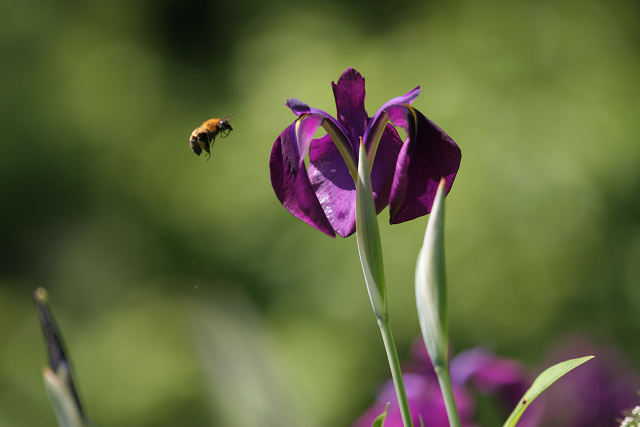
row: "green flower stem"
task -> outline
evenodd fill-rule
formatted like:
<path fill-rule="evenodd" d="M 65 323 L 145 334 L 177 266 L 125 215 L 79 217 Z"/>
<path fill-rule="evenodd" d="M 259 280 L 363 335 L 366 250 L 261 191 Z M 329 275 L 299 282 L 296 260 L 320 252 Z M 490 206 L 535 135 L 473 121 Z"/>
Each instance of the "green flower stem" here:
<path fill-rule="evenodd" d="M 390 368 L 403 421 L 404 427 L 413 427 L 412 419 L 408 402 L 402 377 L 402 373 L 398 356 L 388 319 L 387 317 L 377 319 L 385 347 Z"/>
<path fill-rule="evenodd" d="M 370 167 L 366 152 L 361 137 L 359 154 L 358 171 L 356 182 L 356 239 L 365 282 L 372 306 L 375 315 L 381 332 L 389 363 L 404 425 L 406 427 L 413 427 L 410 411 L 403 382 L 399 360 L 389 324 L 387 309 L 388 311 L 381 244 L 377 215 L 374 202 L 370 177 Z"/>
<path fill-rule="evenodd" d="M 434 367 L 440 386 L 444 400 L 450 427 L 460 427 L 461 424 L 456 404 L 451 381 L 448 365 L 445 364 L 444 366 Z"/>

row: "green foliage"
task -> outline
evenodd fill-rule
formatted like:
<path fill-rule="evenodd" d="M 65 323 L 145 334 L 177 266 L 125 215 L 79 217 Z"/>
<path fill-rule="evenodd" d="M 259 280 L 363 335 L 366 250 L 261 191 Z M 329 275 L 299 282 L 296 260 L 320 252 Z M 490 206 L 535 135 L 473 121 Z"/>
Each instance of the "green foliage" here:
<path fill-rule="evenodd" d="M 33 297 L 36 308 L 37 316 L 40 322 L 43 333 L 45 346 L 49 360 L 49 365 L 43 369 L 43 375 L 44 385 L 54 410 L 59 427 L 89 427 L 90 424 L 83 412 L 71 373 L 67 350 L 65 349 L 61 333 L 57 326 L 55 319 L 49 307 L 49 299 L 47 291 L 41 287 L 35 290 Z"/>
<path fill-rule="evenodd" d="M 377 318 L 382 319 L 387 317 L 387 306 L 383 259 L 376 211 L 374 203 L 370 175 L 370 170 L 364 145 L 360 142 L 358 173 L 356 188 L 356 237 L 361 264 L 370 300 Z"/>
<path fill-rule="evenodd" d="M 433 365 L 437 368 L 445 368 L 448 362 L 447 307 L 447 296 L 444 249 L 444 206 L 445 192 L 443 178 L 437 191 L 425 234 L 423 244 L 418 256 L 415 277 L 415 288 L 417 309 L 423 338 Z"/>
<path fill-rule="evenodd" d="M 531 402 L 556 381 L 566 374 L 594 357 L 595 356 L 587 356 L 579 358 L 572 359 L 559 363 L 548 368 L 540 374 L 534 381 L 531 387 L 527 390 L 514 409 L 505 423 L 503 427 L 515 427 L 520 418 Z"/>
<path fill-rule="evenodd" d="M 389 403 L 387 403 L 385 407 L 385 409 L 373 422 L 371 427 L 384 427 L 384 423 L 386 418 L 389 405 Z"/>
<path fill-rule="evenodd" d="M 78 407 L 72 392 L 68 384 L 68 373 L 65 368 L 59 370 L 55 374 L 51 369 L 45 368 L 43 372 L 43 377 L 45 388 L 50 399 L 58 422 L 59 427 L 88 427 L 89 425 L 85 420 Z"/>

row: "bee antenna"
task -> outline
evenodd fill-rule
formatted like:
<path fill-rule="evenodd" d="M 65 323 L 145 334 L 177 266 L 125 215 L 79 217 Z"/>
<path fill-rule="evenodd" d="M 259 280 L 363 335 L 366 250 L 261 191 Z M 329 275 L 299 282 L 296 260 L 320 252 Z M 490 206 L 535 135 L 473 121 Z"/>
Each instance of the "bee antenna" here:
<path fill-rule="evenodd" d="M 223 121 L 225 121 L 225 122 L 229 120 L 235 113 L 232 113 L 226 117 Z"/>

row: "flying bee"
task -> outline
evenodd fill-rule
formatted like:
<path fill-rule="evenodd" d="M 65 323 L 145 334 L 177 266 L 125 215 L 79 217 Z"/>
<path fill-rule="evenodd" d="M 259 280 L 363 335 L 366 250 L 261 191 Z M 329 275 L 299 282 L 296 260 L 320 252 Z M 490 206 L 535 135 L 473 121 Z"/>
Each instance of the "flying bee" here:
<path fill-rule="evenodd" d="M 208 155 L 207 159 L 211 156 L 210 149 L 218 135 L 222 138 L 226 138 L 233 129 L 229 122 L 229 120 L 233 114 L 231 114 L 224 119 L 216 118 L 212 118 L 206 121 L 192 132 L 190 138 L 190 147 L 195 154 L 199 156 L 204 148 Z"/>

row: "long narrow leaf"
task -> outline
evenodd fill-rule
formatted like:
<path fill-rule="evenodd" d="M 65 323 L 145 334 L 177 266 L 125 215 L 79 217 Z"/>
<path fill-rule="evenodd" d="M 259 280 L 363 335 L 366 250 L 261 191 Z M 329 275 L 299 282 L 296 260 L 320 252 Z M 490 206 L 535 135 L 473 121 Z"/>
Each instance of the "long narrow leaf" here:
<path fill-rule="evenodd" d="M 359 154 L 358 175 L 356 186 L 356 235 L 359 254 L 367 288 L 374 312 L 379 319 L 387 316 L 386 288 L 384 274 L 382 252 L 377 220 L 377 216 L 373 199 L 372 187 L 370 177 L 370 170 L 365 149 L 361 141 Z"/>
<path fill-rule="evenodd" d="M 84 412 L 72 377 L 69 359 L 63 343 L 61 334 L 48 305 L 48 295 L 45 289 L 39 287 L 34 293 L 33 297 L 45 340 L 50 366 L 43 368 L 43 381 L 60 427 L 86 427 L 91 425 Z"/>
<path fill-rule="evenodd" d="M 60 368 L 57 374 L 53 372 L 50 368 L 46 367 L 43 370 L 43 377 L 45 388 L 50 399 L 59 427 L 85 427 L 89 425 L 85 420 L 76 403 L 73 393 L 68 385 L 66 368 Z"/>
<path fill-rule="evenodd" d="M 444 214 L 445 180 L 442 179 L 437 191 L 425 233 L 423 244 L 418 256 L 415 277 L 415 289 L 417 309 L 422 333 L 428 352 L 434 366 L 438 368 L 447 365 L 447 297 L 444 250 Z"/>
<path fill-rule="evenodd" d="M 532 401 L 557 380 L 572 370 L 593 358 L 595 356 L 586 356 L 581 358 L 571 359 L 554 365 L 542 372 L 535 380 L 532 385 L 523 396 L 505 423 L 503 427 L 515 427 L 521 416 Z"/>

